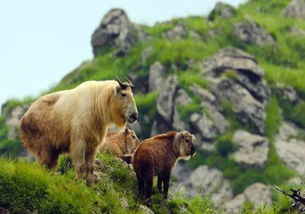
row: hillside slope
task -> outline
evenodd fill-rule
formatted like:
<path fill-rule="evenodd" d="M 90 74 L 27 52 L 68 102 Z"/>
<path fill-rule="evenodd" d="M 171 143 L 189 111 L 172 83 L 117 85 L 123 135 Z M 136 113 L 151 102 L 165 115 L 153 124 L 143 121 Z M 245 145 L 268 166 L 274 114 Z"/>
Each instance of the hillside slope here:
<path fill-rule="evenodd" d="M 97 80 L 114 79 L 116 74 L 121 77 L 128 76 L 135 84 L 135 96 L 139 111 L 139 122 L 132 127 L 141 139 L 173 129 L 178 130 L 187 129 L 196 135 L 199 153 L 187 162 L 180 161 L 174 173 L 175 184 L 180 192 L 190 197 L 208 195 L 214 203 L 230 212 L 240 210 L 244 204 L 250 203 L 255 207 L 281 200 L 279 196 L 272 191 L 271 185 L 287 186 L 304 175 L 305 147 L 305 70 L 304 54 L 305 50 L 305 15 L 295 8 L 305 8 L 304 2 L 297 0 L 271 0 L 267 2 L 262 0 L 252 0 L 235 9 L 228 5 L 219 2 L 207 17 L 194 17 L 180 18 L 150 26 L 139 25 L 131 22 L 125 12 L 119 9 L 111 10 L 104 18 L 92 35 L 93 59 L 85 62 L 68 74 L 55 86 L 43 93 L 72 88 L 87 80 Z M 27 153 L 22 149 L 18 136 L 18 120 L 34 98 L 27 98 L 23 100 L 10 100 L 3 106 L 0 121 L 0 152 L 7 155 L 12 154 L 25 157 Z"/>

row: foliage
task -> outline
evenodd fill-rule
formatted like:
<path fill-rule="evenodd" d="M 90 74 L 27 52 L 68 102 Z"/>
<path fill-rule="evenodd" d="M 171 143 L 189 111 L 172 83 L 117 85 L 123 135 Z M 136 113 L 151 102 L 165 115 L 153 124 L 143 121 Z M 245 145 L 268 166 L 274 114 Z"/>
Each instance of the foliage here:
<path fill-rule="evenodd" d="M 157 112 L 156 105 L 156 101 L 158 94 L 157 92 L 152 92 L 148 94 L 137 94 L 135 97 L 136 102 L 139 113 L 139 120 L 142 125 L 141 128 L 141 132 L 137 135 L 142 138 L 147 138 L 150 136 L 152 125 L 153 122 Z"/>

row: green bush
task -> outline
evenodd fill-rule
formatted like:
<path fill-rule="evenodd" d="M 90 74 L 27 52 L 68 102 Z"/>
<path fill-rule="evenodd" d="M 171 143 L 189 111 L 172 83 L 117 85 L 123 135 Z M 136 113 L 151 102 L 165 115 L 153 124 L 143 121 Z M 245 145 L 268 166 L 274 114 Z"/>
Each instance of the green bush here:
<path fill-rule="evenodd" d="M 232 136 L 233 135 L 226 135 L 222 136 L 217 140 L 215 144 L 215 148 L 216 152 L 222 156 L 226 157 L 231 153 L 235 151 L 236 151 L 237 147 L 235 142 L 233 141 Z"/>
<path fill-rule="evenodd" d="M 145 95 L 143 94 L 139 94 L 135 95 L 135 99 L 137 104 L 137 106 L 139 113 L 139 120 L 142 126 L 141 127 L 141 133 L 137 133 L 139 137 L 143 138 L 147 138 L 150 137 L 150 134 L 153 122 L 157 112 L 156 105 L 156 101 L 158 94 L 157 92 L 152 92 L 150 93 Z"/>

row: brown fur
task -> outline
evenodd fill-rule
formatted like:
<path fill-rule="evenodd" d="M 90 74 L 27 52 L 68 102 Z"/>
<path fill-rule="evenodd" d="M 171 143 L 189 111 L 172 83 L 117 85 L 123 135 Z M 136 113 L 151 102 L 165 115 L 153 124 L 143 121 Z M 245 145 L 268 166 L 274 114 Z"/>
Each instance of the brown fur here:
<path fill-rule="evenodd" d="M 137 112 L 131 89 L 131 87 L 122 89 L 116 81 L 109 80 L 107 81 L 87 81 L 75 88 L 70 90 L 61 91 L 45 95 L 34 102 L 30 108 L 21 119 L 20 136 L 22 141 L 27 149 L 32 152 L 36 159 L 50 169 L 56 169 L 58 156 L 62 153 L 69 152 L 71 158 L 74 166 L 77 172 L 78 179 L 85 177 L 89 186 L 93 181 L 93 166 L 98 146 L 103 140 L 107 132 L 108 127 L 113 123 L 120 127 L 124 127 L 128 118 L 127 115 L 131 112 Z M 124 99 L 120 94 L 125 93 Z"/>
<path fill-rule="evenodd" d="M 195 137 L 185 130 L 181 132 L 169 132 L 165 134 L 158 135 L 148 139 L 144 140 L 140 145 L 136 151 L 132 161 L 134 169 L 136 173 L 138 182 L 139 194 L 141 197 L 145 196 L 146 200 L 150 198 L 152 193 L 153 177 L 158 175 L 158 190 L 162 193 L 162 183 L 163 185 L 163 193 L 165 198 L 169 197 L 168 196 L 169 181 L 172 169 L 174 168 L 176 163 L 179 158 L 185 158 L 190 156 L 194 154 L 195 148 L 192 142 Z"/>
<path fill-rule="evenodd" d="M 129 129 L 130 128 L 124 128 L 126 129 L 115 132 L 108 132 L 104 142 L 100 147 L 99 150 L 102 151 L 106 151 L 115 156 L 120 157 L 124 156 L 125 155 L 131 155 L 134 151 L 140 142 L 134 131 Z"/>

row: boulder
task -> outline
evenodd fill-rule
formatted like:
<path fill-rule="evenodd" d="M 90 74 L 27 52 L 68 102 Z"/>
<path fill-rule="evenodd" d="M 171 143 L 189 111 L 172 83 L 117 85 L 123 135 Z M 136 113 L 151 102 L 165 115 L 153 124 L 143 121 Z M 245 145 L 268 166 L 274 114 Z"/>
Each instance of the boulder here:
<path fill-rule="evenodd" d="M 275 145 L 276 151 L 278 155 L 285 165 L 292 169 L 296 170 L 300 175 L 304 175 L 305 173 L 305 168 L 304 164 L 305 160 L 305 141 L 299 137 L 302 133 L 300 129 L 294 125 L 288 122 L 283 122 L 280 127 L 279 132 L 275 138 Z"/>
<path fill-rule="evenodd" d="M 180 23 L 177 25 L 172 29 L 166 32 L 165 35 L 169 40 L 182 39 L 186 38 L 186 34 L 187 35 L 185 27 L 183 23 Z"/>
<path fill-rule="evenodd" d="M 156 90 L 160 89 L 163 84 L 165 76 L 165 70 L 163 66 L 160 62 L 155 62 L 150 66 L 148 82 L 149 84 L 149 90 L 150 92 Z"/>
<path fill-rule="evenodd" d="M 242 193 L 234 197 L 232 200 L 225 203 L 225 209 L 226 213 L 231 214 L 240 213 L 244 203 L 247 201 L 251 202 L 254 206 L 256 208 L 260 207 L 264 205 L 270 205 L 272 202 L 272 193 L 270 187 L 260 183 L 255 183 L 250 186 Z"/>
<path fill-rule="evenodd" d="M 213 168 L 209 168 L 204 165 L 199 167 L 195 171 L 191 172 L 191 173 L 188 179 L 182 183 L 185 188 L 184 192 L 187 196 L 191 197 L 198 196 L 211 196 L 211 200 L 215 203 L 220 203 L 226 201 L 231 200 L 233 196 L 233 193 L 228 180 L 224 179 L 222 172 L 217 169 Z"/>
<path fill-rule="evenodd" d="M 201 102 L 201 106 L 205 108 L 208 112 L 212 121 L 213 121 L 214 126 L 217 130 L 218 134 L 223 134 L 229 126 L 229 123 L 225 118 L 220 112 L 221 109 L 219 108 L 216 97 L 210 92 L 207 90 L 197 85 L 193 85 L 189 87 L 193 94 L 199 97 Z"/>
<path fill-rule="evenodd" d="M 289 34 L 293 36 L 300 37 L 305 37 L 305 31 L 304 29 L 293 26 L 289 29 Z"/>
<path fill-rule="evenodd" d="M 248 21 L 241 21 L 234 24 L 233 29 L 234 27 L 234 32 L 238 39 L 246 43 L 254 45 L 273 45 L 275 42 L 272 36 L 262 27 L 258 24 L 250 20 L 246 20 Z"/>
<path fill-rule="evenodd" d="M 151 46 L 150 46 L 146 48 L 142 51 L 141 56 L 141 65 L 144 65 L 142 66 L 146 65 L 149 58 L 150 57 L 151 57 L 154 52 L 154 48 Z"/>
<path fill-rule="evenodd" d="M 193 113 L 191 116 L 190 120 L 191 124 L 195 127 L 196 131 L 198 131 L 202 137 L 204 139 L 210 141 L 214 139 L 217 135 L 217 130 L 214 125 L 213 121 L 205 114 Z"/>
<path fill-rule="evenodd" d="M 235 113 L 238 120 L 242 123 L 246 125 L 251 127 L 252 131 L 259 134 L 264 134 L 265 126 L 265 120 L 266 116 L 265 111 L 265 104 L 260 102 L 253 97 L 249 91 L 240 85 L 230 78 L 223 77 L 218 79 L 210 79 L 211 84 L 211 88 L 213 92 L 219 100 L 221 102 L 229 102 L 232 107 L 233 112 Z"/>
<path fill-rule="evenodd" d="M 254 98 L 263 103 L 267 103 L 270 94 L 270 90 L 267 85 L 266 81 L 264 79 L 264 72 L 259 66 L 256 59 L 252 56 L 240 50 L 233 48 L 224 48 L 217 53 L 213 56 L 203 61 L 202 64 L 204 68 L 203 72 L 210 76 L 216 78 L 224 76 L 228 76 L 233 73 L 230 78 L 248 90 Z"/>
<path fill-rule="evenodd" d="M 223 19 L 228 19 L 236 15 L 236 10 L 232 6 L 222 2 L 217 2 L 215 7 L 210 13 L 208 16 L 208 20 L 211 21 L 215 20 L 218 16 L 219 17 Z"/>
<path fill-rule="evenodd" d="M 97 29 L 93 32 L 91 39 L 91 44 L 93 48 L 93 52 L 96 56 L 97 53 L 110 47 L 113 47 L 117 49 L 117 55 L 122 56 L 126 55 L 131 47 L 138 39 L 139 32 L 139 28 L 130 22 L 128 17 L 124 10 L 120 9 L 112 9 L 105 15 Z"/>
<path fill-rule="evenodd" d="M 173 121 L 172 125 L 173 127 L 176 131 L 180 131 L 187 130 L 188 128 L 187 124 L 183 121 L 182 120 L 179 114 L 178 110 L 178 106 L 183 105 L 187 105 L 192 102 L 192 100 L 185 91 L 186 90 L 180 89 L 179 89 L 176 94 L 174 102 L 174 110 Z"/>
<path fill-rule="evenodd" d="M 287 7 L 282 10 L 281 14 L 286 17 L 295 18 L 305 18 L 305 1 L 303 0 L 292 0 L 287 6 Z"/>
<path fill-rule="evenodd" d="M 8 139 L 14 140 L 18 139 L 19 132 L 18 134 L 18 132 L 20 124 L 20 120 L 23 115 L 28 109 L 30 106 L 30 104 L 24 104 L 26 105 L 18 106 L 14 107 L 8 114 L 5 120 L 5 125 L 9 127 L 9 130 L 7 136 Z"/>
<path fill-rule="evenodd" d="M 269 147 L 267 138 L 258 135 L 250 134 L 249 132 L 241 130 L 236 130 L 233 136 L 233 140 L 237 143 L 238 149 L 234 154 L 233 152 L 233 157 L 235 161 L 241 164 L 244 164 L 249 166 L 258 168 L 262 168 L 266 162 L 268 158 L 268 149 Z"/>
<path fill-rule="evenodd" d="M 173 117 L 174 113 L 174 101 L 177 89 L 178 81 L 178 79 L 176 75 L 174 75 L 169 77 L 164 81 L 163 86 L 160 91 L 159 95 L 157 99 L 157 109 L 158 113 L 164 120 L 170 124 L 172 124 Z"/>
<path fill-rule="evenodd" d="M 151 209 L 144 205 L 140 205 L 139 207 L 140 209 L 143 213 L 144 214 L 154 214 L 154 213 Z"/>

